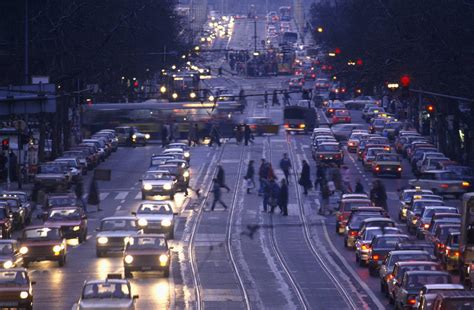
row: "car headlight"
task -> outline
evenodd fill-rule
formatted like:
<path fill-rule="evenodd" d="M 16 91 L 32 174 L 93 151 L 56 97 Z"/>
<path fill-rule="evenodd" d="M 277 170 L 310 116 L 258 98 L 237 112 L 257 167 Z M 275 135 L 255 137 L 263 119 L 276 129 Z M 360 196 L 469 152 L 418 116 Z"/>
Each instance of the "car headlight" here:
<path fill-rule="evenodd" d="M 169 259 L 168 255 L 164 254 L 163 254 L 159 256 L 159 260 L 161 265 L 165 265 L 167 264 Z"/>
<path fill-rule="evenodd" d="M 80 226 L 74 226 L 73 229 L 73 231 L 79 231 L 80 230 Z"/>
<path fill-rule="evenodd" d="M 148 139 L 146 140 L 150 139 L 150 135 L 149 134 L 145 134 L 145 139 Z"/>
<path fill-rule="evenodd" d="M 165 219 L 161 221 L 161 226 L 167 227 L 171 226 L 172 223 L 171 220 L 167 219 Z"/>
<path fill-rule="evenodd" d="M 24 255 L 27 253 L 28 253 L 28 248 L 25 246 L 24 246 L 20 248 L 19 252 Z"/>
<path fill-rule="evenodd" d="M 190 156 L 190 152 L 184 152 L 184 157 L 189 158 Z"/>
<path fill-rule="evenodd" d="M 20 293 L 20 297 L 21 299 L 25 299 L 28 298 L 29 294 L 27 291 L 21 291 Z"/>
<path fill-rule="evenodd" d="M 143 189 L 146 190 L 151 190 L 152 189 L 152 185 L 150 184 L 143 184 Z"/>
<path fill-rule="evenodd" d="M 6 269 L 8 269 L 12 267 L 13 267 L 13 262 L 11 260 L 7 260 L 9 261 L 5 261 L 3 264 L 3 267 Z"/>
<path fill-rule="evenodd" d="M 125 237 L 124 240 L 125 245 L 126 244 L 129 243 L 131 238 L 129 237 Z"/>
<path fill-rule="evenodd" d="M 108 243 L 108 238 L 106 237 L 99 237 L 97 240 L 98 243 L 100 244 L 104 244 Z"/>
<path fill-rule="evenodd" d="M 183 174 L 184 179 L 185 178 L 188 178 L 190 174 L 189 175 L 189 171 L 185 171 Z"/>
<path fill-rule="evenodd" d="M 141 217 L 138 221 L 138 225 L 141 226 L 147 226 L 148 223 L 146 219 L 142 218 Z"/>
<path fill-rule="evenodd" d="M 163 189 L 168 190 L 170 190 L 172 187 L 173 186 L 169 183 L 163 185 Z"/>
<path fill-rule="evenodd" d="M 56 253 L 61 251 L 64 247 L 61 245 L 55 245 L 52 250 Z"/>
<path fill-rule="evenodd" d="M 134 258 L 133 257 L 132 255 L 126 255 L 124 259 L 125 263 L 130 264 L 132 263 Z"/>

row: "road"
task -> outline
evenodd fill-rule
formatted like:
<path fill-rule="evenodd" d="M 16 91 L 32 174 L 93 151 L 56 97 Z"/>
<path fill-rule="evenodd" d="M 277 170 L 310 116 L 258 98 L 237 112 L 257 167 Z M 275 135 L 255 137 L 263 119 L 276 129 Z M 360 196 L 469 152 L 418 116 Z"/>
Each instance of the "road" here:
<path fill-rule="evenodd" d="M 131 280 L 133 293 L 139 294 L 137 309 L 195 308 L 228 309 L 381 309 L 390 307 L 379 290 L 378 278 L 370 277 L 367 269 L 357 266 L 352 251 L 344 248 L 341 236 L 336 234 L 334 216 L 318 216 L 319 192 L 312 190 L 307 196 L 303 195 L 297 181 L 303 158 L 310 163 L 313 181 L 315 177 L 314 162 L 311 157 L 309 135 L 287 135 L 281 130 L 277 136 L 257 137 L 250 146 L 237 145 L 234 140 L 224 142 L 221 147 L 199 146 L 192 149 L 191 169 L 191 188 L 201 188 L 204 197 L 176 195 L 178 219 L 172 253 L 171 274 L 169 279 L 162 278 L 160 274 L 138 274 Z M 87 243 L 70 245 L 67 264 L 62 269 L 50 262 L 31 264 L 30 270 L 31 278 L 39 284 L 34 287 L 35 309 L 70 309 L 78 299 L 83 282 L 88 279 L 104 278 L 108 273 L 123 273 L 122 256 L 95 258 L 95 230 L 101 218 L 112 215 L 127 215 L 136 209 L 141 199 L 139 178 L 148 168 L 150 156 L 161 151 L 159 144 L 133 148 L 120 148 L 101 167 L 112 170 L 112 181 L 99 183 L 102 211 L 89 213 L 89 233 Z M 243 181 L 248 162 L 253 159 L 257 171 L 262 157 L 271 162 L 279 180 L 283 175 L 278 166 L 283 153 L 288 153 L 293 166 L 289 187 L 290 193 L 289 217 L 262 212 L 262 198 L 255 193 L 246 194 Z M 244 89 L 247 94 L 258 94 L 287 86 L 288 77 L 245 78 L 228 74 L 208 81 L 211 86 L 221 85 L 229 88 Z M 223 191 L 223 200 L 229 208 L 225 210 L 219 205 L 213 213 L 208 211 L 211 200 L 209 189 L 218 164 L 224 168 L 230 192 Z M 253 48 L 253 21 L 237 20 L 227 47 L 234 49 Z M 389 212 L 392 218 L 397 218 L 398 192 L 413 177 L 405 161 L 402 179 L 383 179 L 388 193 Z M 282 124 L 282 108 L 278 106 L 263 108 L 263 97 L 250 97 L 246 111 L 239 117 L 268 116 L 278 124 Z M 354 155 L 346 152 L 345 164 L 353 180 L 360 178 L 367 191 L 374 178 L 362 169 Z M 257 22 L 257 37 L 265 39 L 264 21 Z M 352 112 L 353 122 L 362 122 L 360 112 Z M 320 113 L 321 123 L 327 123 L 325 116 Z M 452 205 L 458 205 L 459 201 L 451 201 Z M 298 100 L 297 95 L 293 94 L 292 100 Z"/>

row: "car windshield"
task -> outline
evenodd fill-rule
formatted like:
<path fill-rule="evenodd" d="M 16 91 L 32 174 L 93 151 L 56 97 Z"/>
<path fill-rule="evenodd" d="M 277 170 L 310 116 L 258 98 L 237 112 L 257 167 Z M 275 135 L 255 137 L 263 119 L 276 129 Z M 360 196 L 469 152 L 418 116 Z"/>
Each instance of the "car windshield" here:
<path fill-rule="evenodd" d="M 439 206 L 443 204 L 443 202 L 439 201 L 415 201 L 413 204 L 413 210 L 416 211 L 420 211 L 424 208 L 422 207 L 431 206 Z"/>
<path fill-rule="evenodd" d="M 73 206 L 77 205 L 78 200 L 74 197 L 51 197 L 49 198 L 48 199 L 48 206 L 51 207 L 69 206 Z"/>
<path fill-rule="evenodd" d="M 435 271 L 439 270 L 439 269 L 438 265 L 426 264 L 417 264 L 415 265 L 406 265 L 402 267 L 399 268 L 399 271 L 397 275 L 397 279 L 402 279 L 404 274 L 408 271 Z"/>
<path fill-rule="evenodd" d="M 352 229 L 359 229 L 361 226 L 363 220 L 369 218 L 374 217 L 381 216 L 380 212 L 369 212 L 365 213 L 357 212 L 357 213 L 352 215 L 350 221 L 349 219 L 348 226 Z"/>
<path fill-rule="evenodd" d="M 127 248 L 130 249 L 166 249 L 166 242 L 164 238 L 162 237 L 133 237 L 135 238 L 130 238 L 128 245 L 127 243 Z"/>
<path fill-rule="evenodd" d="M 444 242 L 448 236 L 450 234 L 448 233 L 456 232 L 460 231 L 460 227 L 456 226 L 457 227 L 442 227 L 439 229 L 438 238 L 441 242 Z"/>
<path fill-rule="evenodd" d="M 173 176 L 168 173 L 170 172 L 146 172 L 143 178 L 145 180 L 172 180 L 173 178 Z"/>
<path fill-rule="evenodd" d="M 359 201 L 343 201 L 343 211 L 350 210 L 353 208 L 358 207 L 369 207 L 371 206 L 371 202 L 368 200 L 363 200 Z"/>
<path fill-rule="evenodd" d="M 376 119 L 375 121 L 374 119 L 373 125 L 376 126 L 383 127 L 385 125 L 386 121 L 385 119 Z"/>
<path fill-rule="evenodd" d="M 376 160 L 379 161 L 393 161 L 398 162 L 400 161 L 400 157 L 398 155 L 394 154 L 378 154 Z"/>
<path fill-rule="evenodd" d="M 13 253 L 13 245 L 10 243 L 0 243 L 0 255 L 5 255 Z"/>
<path fill-rule="evenodd" d="M 167 171 L 171 174 L 174 175 L 178 175 L 179 173 L 179 167 L 175 165 L 168 165 L 164 166 L 160 165 L 158 168 L 161 170 L 162 169 Z"/>
<path fill-rule="evenodd" d="M 443 172 L 438 175 L 437 179 L 442 180 L 459 180 L 459 176 L 454 173 L 449 171 L 450 172 Z"/>
<path fill-rule="evenodd" d="M 391 264 L 393 265 L 397 262 L 402 261 L 430 261 L 432 260 L 430 256 L 427 254 L 423 254 L 419 253 L 421 254 L 409 254 L 393 255 L 391 260 Z"/>
<path fill-rule="evenodd" d="M 82 298 L 85 299 L 131 299 L 129 286 L 125 283 L 111 283 L 106 282 L 100 283 L 88 284 L 84 286 L 83 291 Z"/>
<path fill-rule="evenodd" d="M 383 236 L 385 237 L 377 238 L 372 242 L 372 247 L 375 248 L 391 248 L 395 249 L 396 245 L 400 242 L 408 238 L 403 237 L 393 237 Z"/>
<path fill-rule="evenodd" d="M 45 228 L 25 229 L 24 232 L 24 237 L 27 239 L 56 240 L 60 238 L 60 233 L 58 228 L 53 228 L 43 227 Z"/>
<path fill-rule="evenodd" d="M 78 208 L 74 208 L 76 209 L 54 209 L 50 211 L 48 216 L 48 220 L 53 221 L 63 221 L 80 220 L 81 218 L 81 214 Z"/>
<path fill-rule="evenodd" d="M 340 116 L 349 116 L 350 114 L 348 110 L 337 110 L 335 113 L 335 115 Z"/>
<path fill-rule="evenodd" d="M 137 225 L 135 220 L 133 219 L 111 219 L 109 220 L 103 220 L 101 224 L 101 230 L 106 231 L 110 231 L 129 230 L 137 230 Z"/>
<path fill-rule="evenodd" d="M 8 199 L 2 198 L 1 200 L 0 198 L 0 202 L 4 202 L 5 203 L 10 207 L 11 207 L 15 208 L 19 206 L 19 201 L 15 199 Z"/>
<path fill-rule="evenodd" d="M 320 145 L 320 148 L 319 146 L 318 151 L 327 152 L 339 152 L 339 146 L 335 145 Z"/>
<path fill-rule="evenodd" d="M 174 159 L 174 156 L 173 156 L 167 155 L 169 156 L 153 157 L 151 160 L 151 166 L 157 166 L 163 164 L 169 159 Z"/>
<path fill-rule="evenodd" d="M 0 285 L 3 286 L 23 286 L 28 285 L 28 282 L 26 272 L 22 271 L 10 271 L 6 270 L 0 272 Z"/>
<path fill-rule="evenodd" d="M 39 173 L 48 174 L 61 174 L 65 171 L 64 170 L 60 165 L 41 165 L 39 169 Z"/>
<path fill-rule="evenodd" d="M 421 289 L 424 285 L 431 284 L 446 284 L 451 283 L 451 282 L 450 278 L 446 275 L 438 274 L 425 274 L 409 275 L 407 283 L 407 288 L 411 290 L 417 290 Z"/>
<path fill-rule="evenodd" d="M 157 205 L 153 204 L 142 204 L 137 211 L 137 214 L 169 214 L 173 212 L 171 208 L 168 204 L 161 204 Z"/>

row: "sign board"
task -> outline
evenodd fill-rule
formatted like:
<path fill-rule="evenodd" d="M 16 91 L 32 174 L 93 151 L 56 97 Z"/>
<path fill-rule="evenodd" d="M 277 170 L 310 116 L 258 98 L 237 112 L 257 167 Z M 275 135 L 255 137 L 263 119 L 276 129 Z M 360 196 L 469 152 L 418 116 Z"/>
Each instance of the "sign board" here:
<path fill-rule="evenodd" d="M 31 77 L 32 81 L 32 84 L 49 84 L 49 76 L 33 76 Z"/>
<path fill-rule="evenodd" d="M 94 176 L 92 177 L 96 180 L 103 181 L 110 181 L 111 179 L 111 170 L 109 169 L 97 169 L 94 172 Z"/>

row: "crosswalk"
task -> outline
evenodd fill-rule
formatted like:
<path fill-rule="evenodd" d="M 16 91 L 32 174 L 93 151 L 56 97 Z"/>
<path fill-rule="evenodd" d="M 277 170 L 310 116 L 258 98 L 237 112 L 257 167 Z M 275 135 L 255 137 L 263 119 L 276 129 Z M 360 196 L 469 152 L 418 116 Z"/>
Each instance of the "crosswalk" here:
<path fill-rule="evenodd" d="M 141 193 L 140 191 L 136 191 L 130 190 L 132 191 L 114 191 L 100 192 L 99 196 L 101 201 L 103 201 L 107 199 L 118 200 L 128 200 L 126 199 L 141 200 L 142 198 Z M 85 195 L 84 198 L 87 199 L 87 195 Z"/>

